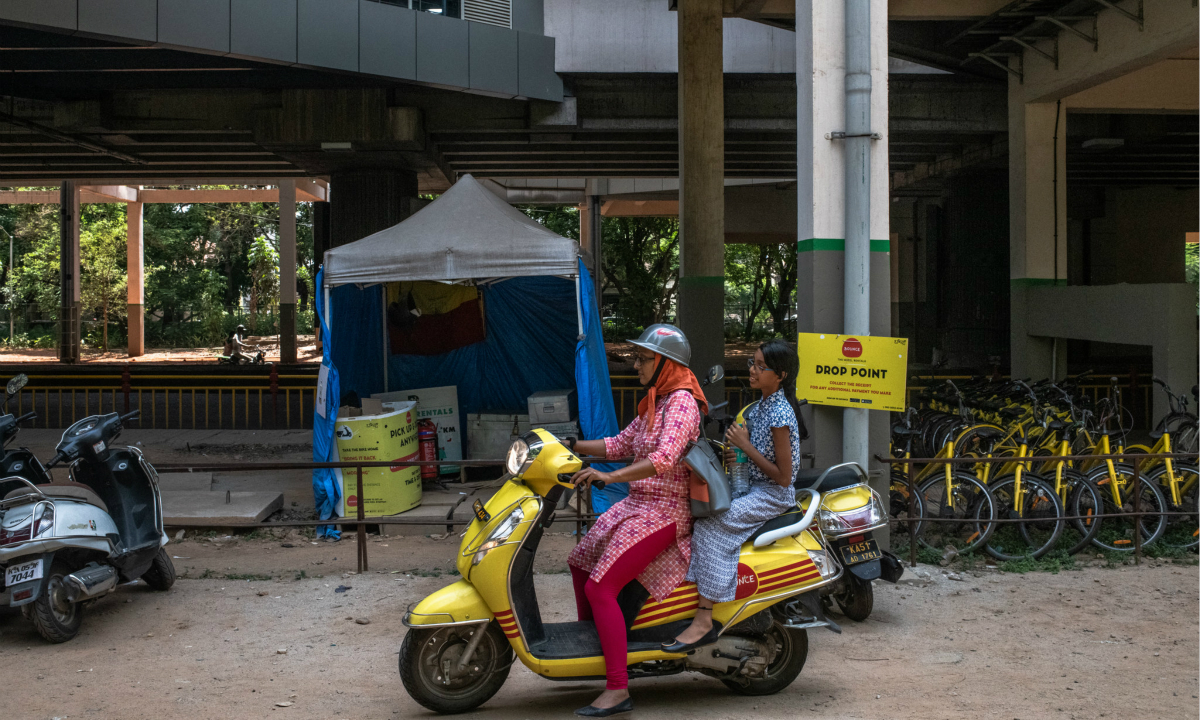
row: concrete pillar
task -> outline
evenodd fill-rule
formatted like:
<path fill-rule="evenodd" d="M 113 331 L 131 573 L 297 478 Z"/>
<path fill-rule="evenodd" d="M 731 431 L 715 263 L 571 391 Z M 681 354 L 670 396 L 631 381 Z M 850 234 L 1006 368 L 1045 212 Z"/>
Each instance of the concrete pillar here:
<path fill-rule="evenodd" d="M 326 250 L 349 243 L 395 225 L 410 216 L 414 211 L 418 190 L 416 174 L 412 172 L 389 170 L 350 170 L 333 174 L 331 179 L 330 202 L 330 238 Z"/>
<path fill-rule="evenodd" d="M 323 263 L 324 253 L 330 246 L 329 242 L 330 232 L 330 202 L 313 202 L 313 232 L 315 267 L 319 270 Z M 318 350 L 322 350 L 322 342 L 319 317 L 314 312 L 314 333 L 316 337 L 316 346 Z M 323 295 L 320 288 L 313 287 L 314 308 L 320 303 Z M 314 283 L 316 278 L 314 272 Z"/>
<path fill-rule="evenodd" d="M 689 339 L 692 349 L 692 368 L 701 378 L 711 365 L 724 363 L 723 311 L 724 211 L 724 133 L 722 0 L 687 0 L 678 4 L 678 37 L 680 261 L 679 284 L 677 296 L 677 324 Z M 724 402 L 724 383 L 717 383 L 706 388 L 710 404 Z"/>
<path fill-rule="evenodd" d="M 797 303 L 798 331 L 805 332 L 843 333 L 845 238 L 845 142 L 826 135 L 845 130 L 844 3 L 818 0 L 796 0 L 797 43 L 798 280 Z M 881 140 L 872 140 L 869 153 L 871 167 L 869 249 L 871 334 L 886 336 L 890 330 L 890 263 L 887 136 L 888 98 L 886 12 L 873 12 L 870 19 L 872 131 L 883 135 Z M 804 449 L 815 453 L 818 468 L 842 462 L 842 408 L 810 406 L 805 418 L 812 437 Z M 868 423 L 869 455 L 886 455 L 888 439 L 888 413 L 871 412 Z M 887 498 L 888 467 L 871 461 L 872 485 Z"/>
<path fill-rule="evenodd" d="M 144 262 L 143 239 L 143 204 L 139 202 L 127 203 L 127 301 L 128 357 L 139 357 L 145 354 L 144 333 Z"/>
<path fill-rule="evenodd" d="M 74 363 L 80 359 L 81 340 L 80 335 L 80 305 L 81 297 L 80 274 L 80 196 L 78 183 L 71 181 L 63 181 L 60 190 L 60 298 L 58 358 L 61 362 Z"/>
<path fill-rule="evenodd" d="M 1067 373 L 1066 341 L 1028 335 L 1026 330 L 1028 289 L 1032 287 L 1066 284 L 1067 271 L 1066 152 L 1066 113 L 1056 102 L 1024 103 L 1021 85 L 1014 78 L 1010 83 L 1009 126 L 1010 213 L 1011 375 L 1017 378 L 1061 378 Z"/>
<path fill-rule="evenodd" d="M 295 179 L 284 179 L 279 182 L 279 214 L 280 302 L 279 325 L 281 363 L 288 364 L 295 363 L 297 359 L 296 324 L 296 189 Z"/>

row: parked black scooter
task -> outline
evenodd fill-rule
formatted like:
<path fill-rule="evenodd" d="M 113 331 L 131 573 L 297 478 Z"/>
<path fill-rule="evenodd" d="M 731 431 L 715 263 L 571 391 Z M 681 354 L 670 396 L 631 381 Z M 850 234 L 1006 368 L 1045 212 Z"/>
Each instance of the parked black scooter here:
<path fill-rule="evenodd" d="M 0 477 L 18 476 L 36 484 L 45 484 L 52 481 L 45 467 L 28 448 L 8 449 L 8 445 L 15 439 L 20 430 L 20 423 L 37 418 L 36 413 L 30 412 L 15 418 L 11 413 L 0 415 L 0 448 L 4 448 L 0 456 Z M 0 405 L 0 409 L 6 409 L 8 403 L 28 382 L 27 375 L 19 374 L 8 382 L 5 389 L 5 398 Z"/>

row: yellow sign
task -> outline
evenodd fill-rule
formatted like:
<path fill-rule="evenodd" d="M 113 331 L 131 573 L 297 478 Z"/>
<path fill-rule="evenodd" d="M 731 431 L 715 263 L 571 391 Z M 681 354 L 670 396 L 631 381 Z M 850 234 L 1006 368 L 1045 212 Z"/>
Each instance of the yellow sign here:
<path fill-rule="evenodd" d="M 799 370 L 797 380 L 797 396 L 814 404 L 893 411 L 904 411 L 907 368 L 907 338 L 856 336 L 813 333 L 799 333 L 798 341 Z"/>
<path fill-rule="evenodd" d="M 403 407 L 381 414 L 338 419 L 334 427 L 340 461 L 361 461 L 416 461 L 418 454 L 418 444 L 415 403 L 408 402 Z M 363 468 L 363 497 L 361 501 L 367 516 L 392 515 L 406 511 L 420 504 L 422 497 L 422 486 L 419 467 L 392 467 Z M 343 517 L 356 515 L 360 499 L 357 492 L 357 472 L 353 469 L 345 469 L 341 471 L 342 483 L 342 501 L 337 509 Z"/>

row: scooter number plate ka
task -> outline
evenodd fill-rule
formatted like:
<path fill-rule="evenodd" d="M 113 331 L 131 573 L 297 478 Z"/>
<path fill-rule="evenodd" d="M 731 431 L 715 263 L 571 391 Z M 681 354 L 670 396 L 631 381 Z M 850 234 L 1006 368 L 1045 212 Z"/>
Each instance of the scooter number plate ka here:
<path fill-rule="evenodd" d="M 476 517 L 479 521 L 485 523 L 489 521 L 491 517 L 481 501 L 477 499 L 473 504 L 473 510 Z"/>
<path fill-rule="evenodd" d="M 859 542 L 850 543 L 841 547 L 841 553 L 845 563 L 848 565 L 853 565 L 881 558 L 882 554 L 878 547 L 876 540 L 872 538 L 867 538 Z"/>
<path fill-rule="evenodd" d="M 12 566 L 6 569 L 5 576 L 5 586 L 10 587 L 16 584 L 27 582 L 32 580 L 41 579 L 43 575 L 42 559 L 36 560 Z"/>

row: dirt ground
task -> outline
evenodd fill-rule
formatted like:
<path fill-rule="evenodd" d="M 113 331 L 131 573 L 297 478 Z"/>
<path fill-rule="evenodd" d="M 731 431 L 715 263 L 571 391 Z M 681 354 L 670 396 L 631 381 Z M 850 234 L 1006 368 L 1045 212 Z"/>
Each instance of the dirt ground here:
<path fill-rule="evenodd" d="M 223 346 L 207 348 L 147 348 L 144 356 L 129 359 L 125 347 L 113 347 L 108 352 L 95 349 L 83 349 L 80 363 L 108 364 L 115 363 L 216 363 L 217 356 L 223 353 Z M 0 363 L 57 363 L 57 349 L 46 349 L 19 349 L 0 352 Z M 297 335 L 297 357 L 299 363 L 320 362 L 322 354 L 317 350 L 314 335 Z M 280 362 L 279 336 L 248 337 L 244 340 L 249 344 L 259 346 L 265 353 L 267 362 Z"/>
<path fill-rule="evenodd" d="M 388 718 L 431 715 L 408 698 L 398 679 L 396 654 L 405 631 L 400 621 L 404 607 L 456 578 L 445 574 L 457 549 L 458 537 L 372 538 L 369 543 L 370 572 L 356 576 L 352 535 L 339 543 L 317 542 L 295 531 L 278 538 L 194 537 L 169 545 L 181 577 L 172 590 L 158 595 L 143 585 L 126 585 L 89 608 L 80 637 L 65 645 L 46 645 L 17 612 L 0 614 L 0 661 L 6 669 L 8 715 L 21 718 Z M 758 698 L 735 697 L 714 679 L 688 674 L 633 683 L 638 718 L 778 718 L 997 718 L 1198 717 L 1198 573 L 1195 565 L 1148 562 L 1141 567 L 1093 568 L 1056 574 L 955 573 L 925 565 L 907 573 L 898 586 L 876 583 L 875 612 L 864 624 L 843 620 L 844 634 L 811 631 L 809 660 L 799 679 L 777 696 Z M 497 696 L 473 715 L 509 719 L 566 717 L 600 691 L 601 682 L 554 683 L 536 677 L 518 664 Z M 547 621 L 567 620 L 574 609 L 564 559 L 574 541 L 569 535 L 549 535 L 541 547 L 537 587 Z"/>

